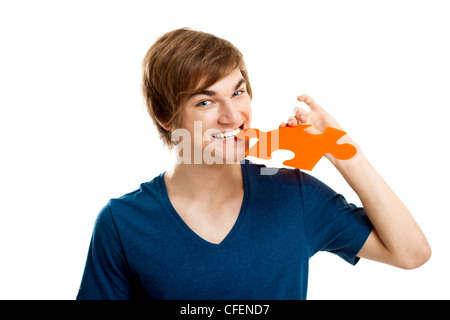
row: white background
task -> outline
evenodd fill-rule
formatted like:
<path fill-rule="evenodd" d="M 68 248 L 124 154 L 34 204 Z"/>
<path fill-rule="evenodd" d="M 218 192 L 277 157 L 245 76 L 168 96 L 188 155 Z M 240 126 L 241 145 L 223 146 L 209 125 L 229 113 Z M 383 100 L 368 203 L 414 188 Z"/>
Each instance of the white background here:
<path fill-rule="evenodd" d="M 2 1 L 0 5 L 0 151 L 0 299 L 74 299 L 80 283 L 93 225 L 97 213 L 109 199 L 137 189 L 139 184 L 168 169 L 172 160 L 168 151 L 164 149 L 145 110 L 140 93 L 140 63 L 150 45 L 165 32 L 185 26 L 215 34 L 233 42 L 245 55 L 254 92 L 253 107 L 253 126 L 265 130 L 274 129 L 290 115 L 299 94 L 308 93 L 336 118 L 363 149 L 368 158 L 409 208 L 427 236 L 434 252 L 430 261 L 418 270 L 406 271 L 365 260 L 354 268 L 332 254 L 320 253 L 311 259 L 308 299 L 448 299 L 450 283 L 448 180 L 449 136 L 447 128 L 450 104 L 450 31 L 449 6 L 447 1 L 144 1 Z M 358 198 L 329 163 L 323 158 L 311 173 L 359 205 Z M 279 151 L 271 164 L 278 165 L 290 152 Z"/>

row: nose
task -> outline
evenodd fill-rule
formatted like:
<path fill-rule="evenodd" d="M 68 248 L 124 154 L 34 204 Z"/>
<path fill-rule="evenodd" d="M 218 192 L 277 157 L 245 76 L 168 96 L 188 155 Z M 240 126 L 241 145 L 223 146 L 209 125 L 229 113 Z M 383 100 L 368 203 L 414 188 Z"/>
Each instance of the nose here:
<path fill-rule="evenodd" d="M 218 121 L 221 124 L 232 124 L 236 123 L 239 119 L 239 112 L 238 108 L 228 101 L 226 101 L 221 104 L 220 109 L 220 115 Z"/>

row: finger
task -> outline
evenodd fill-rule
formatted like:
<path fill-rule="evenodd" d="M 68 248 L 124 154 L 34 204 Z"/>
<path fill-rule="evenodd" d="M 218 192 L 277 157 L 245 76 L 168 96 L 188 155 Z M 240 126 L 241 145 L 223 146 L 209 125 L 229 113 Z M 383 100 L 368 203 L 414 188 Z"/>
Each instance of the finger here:
<path fill-rule="evenodd" d="M 307 122 L 308 112 L 305 110 L 299 107 L 295 107 L 293 111 L 294 111 L 296 117 L 299 121 L 301 123 L 305 123 Z"/>
<path fill-rule="evenodd" d="M 302 94 L 296 99 L 301 102 L 305 102 L 311 109 L 312 111 L 315 108 L 319 108 L 319 106 L 315 100 L 309 96 L 305 94 Z"/>
<path fill-rule="evenodd" d="M 292 117 L 289 117 L 287 122 L 288 126 L 297 126 L 299 123 L 298 119 L 294 116 L 290 116 Z"/>
<path fill-rule="evenodd" d="M 279 127 L 280 128 L 286 127 L 288 125 L 284 122 L 280 124 Z"/>

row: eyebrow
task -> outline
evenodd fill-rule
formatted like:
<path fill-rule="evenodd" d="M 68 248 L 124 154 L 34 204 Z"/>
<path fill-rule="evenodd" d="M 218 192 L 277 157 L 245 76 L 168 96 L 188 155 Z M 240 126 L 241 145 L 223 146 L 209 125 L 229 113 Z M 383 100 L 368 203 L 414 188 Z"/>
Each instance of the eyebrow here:
<path fill-rule="evenodd" d="M 196 92 L 190 95 L 189 98 L 190 99 L 197 95 L 202 95 L 213 96 L 217 94 L 215 91 L 209 90 L 202 90 L 197 92 Z M 241 78 L 235 87 L 235 90 L 239 90 L 238 89 L 244 82 L 245 84 L 247 83 L 245 79 L 243 78 Z"/>

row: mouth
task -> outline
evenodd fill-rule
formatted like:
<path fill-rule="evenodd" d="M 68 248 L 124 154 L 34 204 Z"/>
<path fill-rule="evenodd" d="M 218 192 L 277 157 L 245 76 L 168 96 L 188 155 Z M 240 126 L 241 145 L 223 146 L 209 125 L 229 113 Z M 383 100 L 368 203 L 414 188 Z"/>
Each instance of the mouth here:
<path fill-rule="evenodd" d="M 237 139 L 236 136 L 238 133 L 244 129 L 244 124 L 241 125 L 241 126 L 232 131 L 230 130 L 228 130 L 224 133 L 217 133 L 210 135 L 215 139 L 228 141 L 227 140 Z"/>

